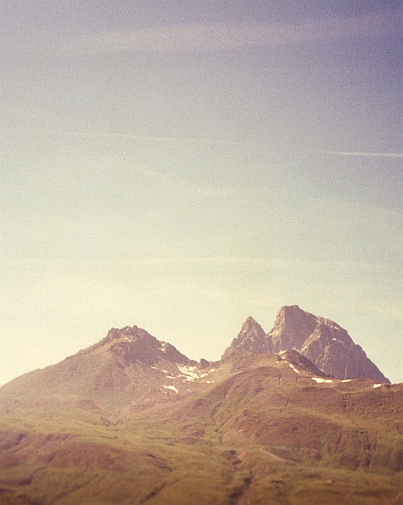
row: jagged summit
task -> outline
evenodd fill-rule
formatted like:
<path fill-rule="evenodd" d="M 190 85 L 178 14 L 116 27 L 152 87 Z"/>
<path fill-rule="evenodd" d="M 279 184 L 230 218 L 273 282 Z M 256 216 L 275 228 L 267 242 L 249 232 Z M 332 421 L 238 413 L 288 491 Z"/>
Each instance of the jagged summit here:
<path fill-rule="evenodd" d="M 268 341 L 265 333 L 262 327 L 250 316 L 249 316 L 243 324 L 240 332 L 231 345 L 226 351 L 223 356 L 223 360 L 236 351 L 249 351 L 263 353 L 272 351 L 268 347 Z"/>
<path fill-rule="evenodd" d="M 273 329 L 269 332 L 268 337 L 272 345 L 273 353 L 292 348 L 301 349 L 307 337 L 312 334 L 317 324 L 317 317 L 300 309 L 297 304 L 292 306 L 285 306 L 281 308 L 276 317 Z"/>
<path fill-rule="evenodd" d="M 353 342 L 347 331 L 334 322 L 325 318 L 316 316 L 300 309 L 297 305 L 282 307 L 276 317 L 274 327 L 266 335 L 259 324 L 250 317 L 246 320 L 240 332 L 224 355 L 225 358 L 233 352 L 244 350 L 260 353 L 264 352 L 275 353 L 291 349 L 297 350 L 301 354 L 312 361 L 318 368 L 339 379 L 366 378 L 388 383 L 390 382 L 367 356 L 361 347 Z"/>

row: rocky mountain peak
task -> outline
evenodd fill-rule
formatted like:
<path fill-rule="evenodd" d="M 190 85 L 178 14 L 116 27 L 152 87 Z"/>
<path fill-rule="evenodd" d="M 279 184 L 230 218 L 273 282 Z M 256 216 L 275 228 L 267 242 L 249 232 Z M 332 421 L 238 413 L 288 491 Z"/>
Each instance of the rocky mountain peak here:
<path fill-rule="evenodd" d="M 268 343 L 265 332 L 261 326 L 250 316 L 249 316 L 243 324 L 240 332 L 231 345 L 226 351 L 223 356 L 223 360 L 235 352 L 244 351 L 248 351 L 260 353 L 270 352 L 272 350 L 268 348 Z"/>
<path fill-rule="evenodd" d="M 297 304 L 292 306 L 285 306 L 281 308 L 276 317 L 273 329 L 269 332 L 268 336 L 272 343 L 273 352 L 278 352 L 284 350 L 296 348 L 301 349 L 307 337 L 312 334 L 318 322 L 318 318 L 311 314 L 300 309 Z"/>
<path fill-rule="evenodd" d="M 302 310 L 297 305 L 286 307 L 282 307 L 277 315 L 273 329 L 268 334 L 268 339 L 271 340 L 273 352 L 289 349 L 295 349 L 310 360 L 327 373 L 337 378 L 343 379 L 356 378 L 369 378 L 383 382 L 390 382 L 368 358 L 362 348 L 354 343 L 347 331 L 331 320 L 311 314 Z"/>
<path fill-rule="evenodd" d="M 260 325 L 252 318 L 248 318 L 242 327 L 240 332 L 224 355 L 224 358 L 236 351 L 244 350 L 260 353 L 274 353 L 294 349 L 310 360 L 320 369 L 338 379 L 367 378 L 388 383 L 389 381 L 366 355 L 360 346 L 354 343 L 347 331 L 331 320 L 311 314 L 300 309 L 297 305 L 282 307 L 276 316 L 274 327 L 267 335 Z"/>
<path fill-rule="evenodd" d="M 158 361 L 162 360 L 178 364 L 189 365 L 195 363 L 177 350 L 174 346 L 166 342 L 160 341 L 143 329 L 136 326 L 127 326 L 121 329 L 112 328 L 108 333 L 107 336 L 98 343 L 81 352 L 84 353 L 96 353 L 105 352 L 110 353 L 125 365 L 136 362 L 148 365 L 153 365 Z"/>

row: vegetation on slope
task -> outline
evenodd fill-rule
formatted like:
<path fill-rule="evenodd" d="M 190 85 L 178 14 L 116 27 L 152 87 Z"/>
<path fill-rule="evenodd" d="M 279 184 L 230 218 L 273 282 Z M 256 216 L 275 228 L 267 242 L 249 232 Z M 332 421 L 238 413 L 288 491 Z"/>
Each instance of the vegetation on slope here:
<path fill-rule="evenodd" d="M 186 388 L 177 393 L 173 390 L 164 390 L 159 371 L 141 363 L 135 370 L 139 381 L 147 381 L 146 394 L 159 388 L 161 396 L 154 394 L 152 402 L 144 403 L 144 394 L 136 396 L 124 389 L 120 393 L 112 379 L 103 387 L 104 403 L 87 389 L 69 396 L 53 385 L 51 394 L 17 394 L 17 386 L 3 390 L 0 432 L 0 504 L 144 504 L 150 505 L 213 504 L 273 504 L 302 505 L 401 504 L 403 484 L 403 385 L 377 385 L 371 380 L 355 380 L 348 382 L 321 377 L 294 353 L 279 355 L 235 354 L 215 367 L 214 380 L 183 380 Z M 121 374 L 114 377 L 120 384 Z M 135 381 L 133 368 L 130 380 Z"/>

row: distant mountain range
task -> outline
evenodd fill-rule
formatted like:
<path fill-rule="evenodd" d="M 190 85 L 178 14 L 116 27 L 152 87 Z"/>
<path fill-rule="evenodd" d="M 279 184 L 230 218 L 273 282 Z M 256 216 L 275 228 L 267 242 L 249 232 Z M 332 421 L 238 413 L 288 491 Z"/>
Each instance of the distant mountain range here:
<path fill-rule="evenodd" d="M 268 334 L 250 317 L 219 362 L 192 361 L 168 343 L 160 341 L 136 326 L 111 330 L 103 340 L 55 365 L 23 375 L 0 388 L 0 504 L 143 504 L 152 505 L 215 504 L 239 505 L 254 504 L 403 504 L 403 384 L 392 385 L 339 325 L 291 306 L 280 309 L 273 328 Z"/>

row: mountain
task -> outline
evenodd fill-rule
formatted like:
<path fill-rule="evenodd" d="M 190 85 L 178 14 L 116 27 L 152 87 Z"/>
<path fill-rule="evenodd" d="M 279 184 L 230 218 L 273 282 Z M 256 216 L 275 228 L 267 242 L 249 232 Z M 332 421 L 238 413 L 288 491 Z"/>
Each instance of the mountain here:
<path fill-rule="evenodd" d="M 322 370 L 336 378 L 342 379 L 357 378 L 368 378 L 385 383 L 391 383 L 367 356 L 361 347 L 355 344 L 346 331 L 333 321 L 311 314 L 302 310 L 296 305 L 282 307 L 278 313 L 272 330 L 266 335 L 259 324 L 251 318 L 247 319 L 238 336 L 224 354 L 224 358 L 233 352 L 246 350 L 258 353 L 276 353 L 289 349 L 295 349 L 304 356 L 308 358 Z"/>
<path fill-rule="evenodd" d="M 1 388 L 1 394 L 25 404 L 32 402 L 36 405 L 39 398 L 52 398 L 53 402 L 73 404 L 80 404 L 82 399 L 91 399 L 91 403 L 106 412 L 118 415 L 131 404 L 152 404 L 166 398 L 169 394 L 188 391 L 190 383 L 210 365 L 205 359 L 198 362 L 189 359 L 170 344 L 158 340 L 143 329 L 134 326 L 120 329 L 111 329 L 106 337 L 98 343 L 67 358 L 61 363 L 28 373 L 12 381 Z"/>
<path fill-rule="evenodd" d="M 295 349 L 282 350 L 278 336 L 291 337 L 293 329 L 287 314 L 279 319 L 283 333 L 266 334 L 252 318 L 248 318 L 235 342 L 219 362 L 192 361 L 168 343 L 159 340 L 137 326 L 113 329 L 98 343 L 54 365 L 25 374 L 0 388 L 0 503 L 10 505 L 91 505 L 111 504 L 188 505 L 304 504 L 308 505 L 403 504 L 403 384 L 390 384 L 368 378 L 335 379 Z M 273 353 L 274 342 L 279 343 Z"/>

